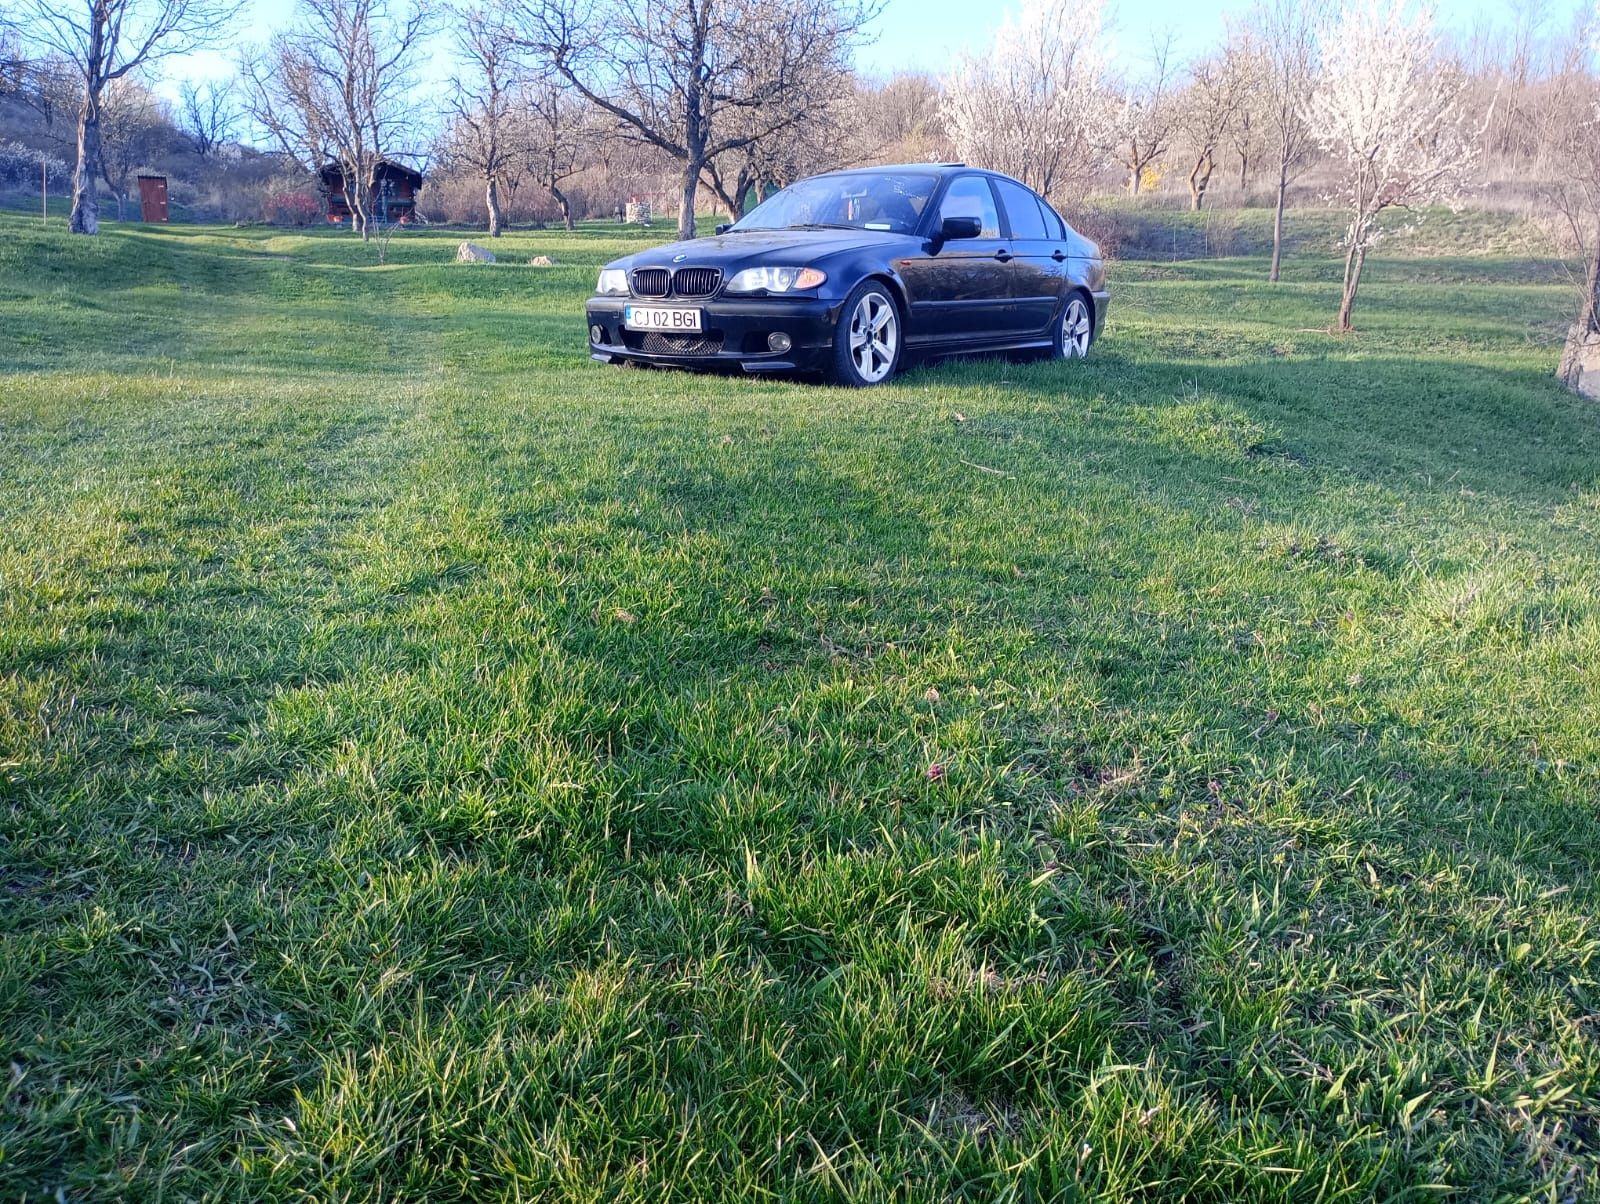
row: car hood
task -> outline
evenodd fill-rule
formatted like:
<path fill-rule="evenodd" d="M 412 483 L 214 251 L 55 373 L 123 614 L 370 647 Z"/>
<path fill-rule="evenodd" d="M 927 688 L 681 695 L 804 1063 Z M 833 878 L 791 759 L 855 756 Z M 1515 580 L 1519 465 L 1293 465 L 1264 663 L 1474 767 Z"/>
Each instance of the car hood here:
<path fill-rule="evenodd" d="M 649 249 L 616 261 L 608 266 L 618 268 L 697 266 L 719 267 L 730 273 L 743 267 L 760 264 L 805 265 L 827 255 L 867 248 L 877 248 L 915 241 L 909 236 L 885 231 L 818 229 L 790 229 L 771 231 L 745 231 L 676 242 Z"/>

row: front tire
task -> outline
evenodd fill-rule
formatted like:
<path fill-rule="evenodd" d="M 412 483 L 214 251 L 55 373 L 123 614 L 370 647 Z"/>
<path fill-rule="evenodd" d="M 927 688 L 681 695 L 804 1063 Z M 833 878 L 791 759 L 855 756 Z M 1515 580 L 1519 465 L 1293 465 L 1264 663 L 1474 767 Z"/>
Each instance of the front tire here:
<path fill-rule="evenodd" d="M 828 375 L 834 383 L 849 387 L 867 387 L 882 384 L 891 379 L 900 366 L 903 350 L 902 323 L 898 306 L 886 287 L 878 281 L 868 279 L 851 291 L 841 308 L 833 336 L 832 361 Z"/>
<path fill-rule="evenodd" d="M 1054 358 L 1072 360 L 1087 358 L 1094 337 L 1093 316 L 1089 301 L 1080 293 L 1074 292 L 1068 295 L 1054 333 Z"/>

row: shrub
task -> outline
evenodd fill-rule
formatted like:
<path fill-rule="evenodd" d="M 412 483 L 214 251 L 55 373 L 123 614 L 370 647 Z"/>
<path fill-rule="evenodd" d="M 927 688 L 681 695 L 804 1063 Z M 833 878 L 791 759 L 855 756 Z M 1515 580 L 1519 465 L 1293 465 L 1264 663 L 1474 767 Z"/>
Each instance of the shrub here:
<path fill-rule="evenodd" d="M 320 198 L 309 190 L 279 192 L 269 195 L 263 203 L 263 215 L 268 222 L 280 225 L 304 226 L 316 223 L 322 219 L 324 211 Z"/>
<path fill-rule="evenodd" d="M 62 160 L 13 141 L 0 142 L 0 187 L 37 187 L 40 179 L 41 159 L 45 165 L 48 181 L 52 190 L 64 189 L 70 185 L 70 172 L 67 164 Z"/>

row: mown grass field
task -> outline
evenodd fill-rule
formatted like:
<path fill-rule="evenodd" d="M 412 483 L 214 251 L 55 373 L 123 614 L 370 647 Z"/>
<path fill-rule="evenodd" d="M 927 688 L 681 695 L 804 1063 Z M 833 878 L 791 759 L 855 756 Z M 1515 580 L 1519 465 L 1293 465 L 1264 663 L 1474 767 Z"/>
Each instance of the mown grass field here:
<path fill-rule="evenodd" d="M 344 235 L 114 226 L 93 242 L 0 216 L 0 1047 L 0 1199 L 79 1200 L 1579 1200 L 1600 1198 L 1600 416 L 1550 379 L 1567 299 L 1556 264 L 1452 251 L 1375 262 L 1351 339 L 1328 337 L 1339 264 L 1302 257 L 1269 289 L 1260 259 L 1118 265 L 1109 333 L 1086 365 L 965 363 L 915 371 L 881 391 L 599 368 L 586 360 L 580 304 L 599 264 L 638 239 L 609 229 L 506 237 L 494 268 L 449 264 L 457 234 L 406 234 L 383 265 Z"/>

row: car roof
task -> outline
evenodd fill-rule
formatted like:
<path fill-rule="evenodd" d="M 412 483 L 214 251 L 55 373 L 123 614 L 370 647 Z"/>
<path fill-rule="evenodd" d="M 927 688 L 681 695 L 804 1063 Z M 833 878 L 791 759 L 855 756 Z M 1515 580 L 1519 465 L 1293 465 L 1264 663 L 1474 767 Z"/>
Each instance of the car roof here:
<path fill-rule="evenodd" d="M 921 162 L 915 163 L 869 165 L 843 169 L 818 174 L 823 177 L 827 176 L 872 173 L 908 173 L 931 174 L 942 178 L 961 173 L 974 173 L 1021 183 L 1012 177 L 997 171 L 960 162 Z"/>

